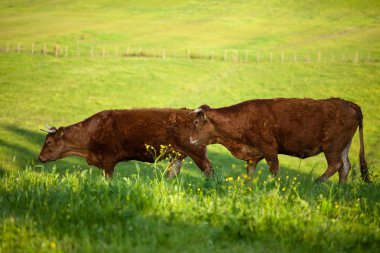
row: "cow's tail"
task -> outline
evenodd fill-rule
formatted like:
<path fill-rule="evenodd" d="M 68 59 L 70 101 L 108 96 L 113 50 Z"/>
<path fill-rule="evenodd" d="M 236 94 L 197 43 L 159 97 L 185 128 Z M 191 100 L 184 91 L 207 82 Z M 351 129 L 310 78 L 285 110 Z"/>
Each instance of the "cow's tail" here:
<path fill-rule="evenodd" d="M 362 178 L 365 182 L 369 183 L 370 181 L 369 175 L 368 168 L 365 158 L 364 146 L 363 127 L 363 116 L 360 107 L 359 108 L 359 127 L 360 145 L 359 157 L 360 163 L 360 169 Z"/>

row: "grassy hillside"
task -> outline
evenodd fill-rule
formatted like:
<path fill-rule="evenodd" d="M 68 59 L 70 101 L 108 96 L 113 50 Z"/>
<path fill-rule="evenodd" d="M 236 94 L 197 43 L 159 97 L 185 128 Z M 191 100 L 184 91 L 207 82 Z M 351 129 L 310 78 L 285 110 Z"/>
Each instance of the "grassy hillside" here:
<path fill-rule="evenodd" d="M 5 43 L 23 43 L 29 46 L 31 42 L 41 43 L 64 44 L 68 46 L 87 45 L 87 46 L 108 45 L 128 46 L 137 48 L 198 49 L 208 50 L 229 49 L 240 49 L 286 51 L 306 51 L 311 50 L 345 52 L 359 51 L 379 54 L 379 46 L 376 42 L 379 34 L 379 17 L 380 3 L 371 1 L 310 1 L 294 2 L 273 0 L 269 1 L 154 1 L 90 1 L 63 1 L 41 1 L 2 1 L 0 8 L 1 34 L 1 41 Z"/>
<path fill-rule="evenodd" d="M 206 103 L 213 107 L 224 106 L 255 98 L 290 97 L 306 97 L 315 98 L 340 97 L 358 103 L 363 109 L 366 158 L 373 176 L 379 175 L 380 129 L 380 80 L 379 73 L 380 43 L 379 3 L 371 1 L 207 1 L 61 1 L 1 1 L 0 7 L 0 203 L 0 252 L 95 252 L 107 251 L 118 252 L 132 251 L 243 252 L 251 251 L 318 252 L 374 252 L 380 245 L 379 200 L 379 181 L 376 176 L 372 185 L 364 185 L 358 177 L 358 161 L 359 141 L 356 134 L 350 152 L 353 168 L 348 185 L 338 188 L 336 174 L 327 184 L 315 185 L 312 181 L 326 169 L 325 157 L 321 155 L 303 160 L 280 155 L 280 178 L 269 178 L 266 162 L 259 163 L 259 171 L 253 179 L 244 178 L 244 163 L 234 158 L 220 145 L 209 146 L 209 155 L 217 176 L 207 181 L 188 158 L 178 179 L 169 181 L 161 177 L 165 164 L 152 165 L 138 162 L 119 163 L 112 182 L 104 180 L 99 169 L 88 166 L 81 158 L 68 158 L 44 165 L 38 164 L 36 158 L 46 135 L 38 130 L 48 123 L 57 127 L 73 124 L 101 110 L 144 107 L 183 107 L 194 108 Z M 128 48 L 133 52 L 156 53 L 159 57 L 122 57 Z M 51 51 L 56 44 L 69 49 L 68 56 L 55 57 Z M 202 58 L 187 59 L 188 51 L 194 56 L 203 54 Z M 49 54 L 41 54 L 44 44 L 48 46 Z M 240 61 L 233 60 L 237 49 Z M 305 62 L 307 55 L 313 58 L 311 62 Z M 285 61 L 281 63 L 281 53 L 285 54 Z M 316 61 L 320 51 L 323 59 Z M 15 52 L 20 43 L 20 53 Z M 31 54 L 32 44 L 36 54 Z M 357 52 L 360 60 L 354 60 Z M 95 54 L 90 57 L 91 47 Z M 257 52 L 261 58 L 257 63 Z"/>

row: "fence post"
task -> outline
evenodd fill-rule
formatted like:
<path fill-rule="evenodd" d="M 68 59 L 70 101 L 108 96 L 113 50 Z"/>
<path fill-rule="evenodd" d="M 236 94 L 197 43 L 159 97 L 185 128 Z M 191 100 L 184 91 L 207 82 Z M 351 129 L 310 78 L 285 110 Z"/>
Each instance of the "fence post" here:
<path fill-rule="evenodd" d="M 355 60 L 354 58 L 355 63 L 358 63 L 359 59 L 359 56 L 357 50 L 355 54 Z"/>
<path fill-rule="evenodd" d="M 17 49 L 17 53 L 20 53 L 21 47 L 20 43 L 18 43 Z"/>
<path fill-rule="evenodd" d="M 59 45 L 56 45 L 55 48 L 55 57 L 58 57 L 59 55 Z"/>

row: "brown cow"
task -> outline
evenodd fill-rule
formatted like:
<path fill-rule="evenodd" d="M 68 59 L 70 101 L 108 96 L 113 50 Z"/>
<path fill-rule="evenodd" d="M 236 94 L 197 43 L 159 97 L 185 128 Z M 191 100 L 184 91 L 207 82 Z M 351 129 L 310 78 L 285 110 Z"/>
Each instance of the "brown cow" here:
<path fill-rule="evenodd" d="M 169 157 L 169 153 L 174 156 L 173 150 L 178 154 L 172 159 L 168 172 L 169 177 L 176 176 L 179 172 L 182 165 L 182 161 L 186 156 L 190 156 L 207 177 L 212 174 L 212 170 L 210 162 L 207 157 L 206 145 L 197 146 L 190 144 L 189 137 L 193 129 L 192 115 L 188 113 L 193 110 L 183 109 L 134 109 L 132 110 L 111 110 L 100 112 L 88 118 L 81 122 L 66 127 L 54 128 L 49 127 L 47 131 L 49 133 L 46 138 L 38 159 L 40 162 L 52 161 L 72 155 L 80 156 L 86 159 L 88 164 L 104 169 L 106 176 L 111 177 L 113 173 L 115 165 L 121 161 L 137 160 L 147 162 L 153 162 L 158 156 L 162 145 L 168 147 L 165 153 L 161 158 Z M 157 153 L 156 158 L 151 154 L 153 150 L 147 150 L 147 145 L 152 146 Z"/>
<path fill-rule="evenodd" d="M 251 100 L 227 107 L 217 109 L 213 109 L 205 105 L 194 111 L 197 115 L 194 121 L 195 128 L 190 139 L 191 143 L 203 145 L 217 143 L 224 145 L 236 158 L 248 161 L 247 171 L 250 175 L 256 170 L 256 165 L 260 160 L 265 159 L 272 174 L 277 175 L 279 168 L 278 154 L 284 154 L 301 158 L 311 157 L 323 152 L 328 164 L 327 170 L 317 181 L 325 181 L 337 171 L 339 172 L 339 183 L 345 183 L 351 167 L 348 156 L 350 145 L 354 134 L 359 126 L 360 144 L 360 167 L 363 180 L 369 183 L 369 176 L 364 154 L 362 114 L 360 107 L 351 102 L 336 98 L 318 100 L 308 99 L 288 99 L 280 98 L 275 99 Z"/>

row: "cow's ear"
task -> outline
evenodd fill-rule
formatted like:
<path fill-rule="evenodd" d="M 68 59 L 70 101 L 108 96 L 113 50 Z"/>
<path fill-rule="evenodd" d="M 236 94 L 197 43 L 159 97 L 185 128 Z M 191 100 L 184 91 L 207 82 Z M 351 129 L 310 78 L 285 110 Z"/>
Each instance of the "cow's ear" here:
<path fill-rule="evenodd" d="M 204 104 L 200 106 L 199 109 L 202 109 L 204 111 L 211 109 L 211 107 L 206 104 Z"/>
<path fill-rule="evenodd" d="M 205 111 L 202 110 L 202 113 L 200 115 L 204 121 L 205 121 L 209 120 L 207 118 L 207 116 L 205 112 Z"/>
<path fill-rule="evenodd" d="M 201 108 L 199 108 L 195 110 L 194 109 L 193 113 L 196 113 L 197 117 L 199 117 L 203 119 L 205 122 L 207 119 L 207 117 L 204 110 Z"/>
<path fill-rule="evenodd" d="M 64 135 L 64 127 L 60 127 L 57 131 L 57 133 L 59 137 L 63 137 Z"/>

